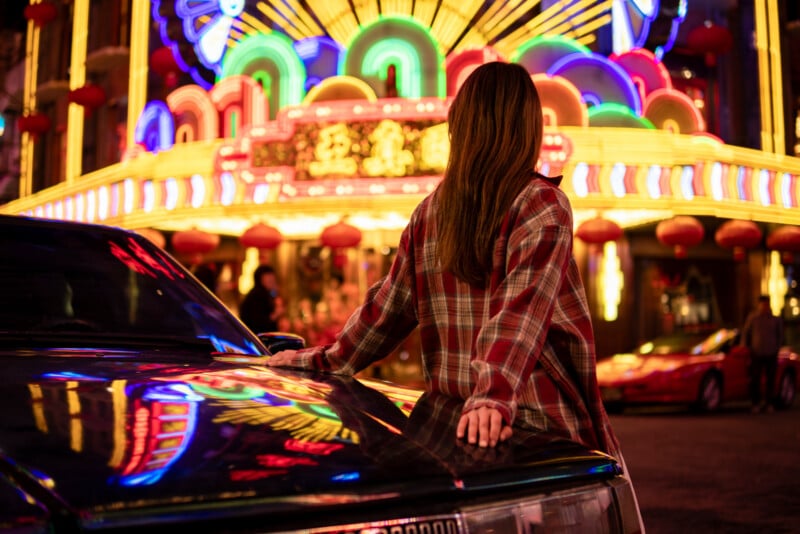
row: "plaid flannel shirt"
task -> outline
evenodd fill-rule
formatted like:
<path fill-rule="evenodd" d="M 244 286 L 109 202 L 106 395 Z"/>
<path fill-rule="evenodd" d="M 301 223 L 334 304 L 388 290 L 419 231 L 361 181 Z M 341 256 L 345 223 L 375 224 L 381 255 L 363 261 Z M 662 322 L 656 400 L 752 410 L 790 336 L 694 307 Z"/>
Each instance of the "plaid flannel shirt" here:
<path fill-rule="evenodd" d="M 582 281 L 572 254 L 573 232 L 572 212 L 567 196 L 550 179 L 536 178 L 518 195 L 506 216 L 494 246 L 493 268 L 487 289 L 471 287 L 443 270 L 436 256 L 436 198 L 430 194 L 416 208 L 402 234 L 396 257 L 387 275 L 368 290 L 362 305 L 352 314 L 334 344 L 298 350 L 291 365 L 346 374 L 353 374 L 391 353 L 415 328 L 419 327 L 425 380 L 429 390 L 465 400 L 464 412 L 482 406 L 498 408 L 507 422 L 521 428 L 547 430 L 619 457 L 618 445 L 602 403 L 596 379 L 593 329 Z"/>

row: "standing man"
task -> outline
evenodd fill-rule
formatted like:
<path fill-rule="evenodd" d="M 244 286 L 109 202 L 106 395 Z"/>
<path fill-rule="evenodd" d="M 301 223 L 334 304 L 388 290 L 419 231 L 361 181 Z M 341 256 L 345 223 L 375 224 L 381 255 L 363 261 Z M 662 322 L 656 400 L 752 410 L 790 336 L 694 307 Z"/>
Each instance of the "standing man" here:
<path fill-rule="evenodd" d="M 239 308 L 239 316 L 246 326 L 256 334 L 279 331 L 278 321 L 284 312 L 282 301 L 279 295 L 277 277 L 273 268 L 268 265 L 261 265 L 255 269 L 253 276 L 254 285 L 244 298 Z"/>
<path fill-rule="evenodd" d="M 770 299 L 768 295 L 761 295 L 758 300 L 757 308 L 748 315 L 742 330 L 741 344 L 747 347 L 750 351 L 750 388 L 753 413 L 758 413 L 765 410 L 771 413 L 774 409 L 773 405 L 778 355 L 780 347 L 784 344 L 782 319 L 772 314 L 770 303 Z M 765 379 L 764 396 L 762 396 L 762 375 Z"/>

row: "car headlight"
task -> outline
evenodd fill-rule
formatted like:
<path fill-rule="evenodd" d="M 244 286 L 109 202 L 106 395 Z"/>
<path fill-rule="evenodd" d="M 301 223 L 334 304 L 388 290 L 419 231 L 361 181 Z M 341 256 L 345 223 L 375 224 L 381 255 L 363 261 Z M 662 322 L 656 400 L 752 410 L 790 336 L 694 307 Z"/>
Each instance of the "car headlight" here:
<path fill-rule="evenodd" d="M 537 532 L 556 532 L 565 534 L 608 533 L 632 533 L 640 532 L 639 518 L 632 490 L 627 481 L 621 481 L 611 486 L 596 484 L 578 490 L 572 489 L 540 496 L 494 504 L 471 507 L 462 509 L 462 515 L 469 534 L 507 533 L 527 534 Z"/>

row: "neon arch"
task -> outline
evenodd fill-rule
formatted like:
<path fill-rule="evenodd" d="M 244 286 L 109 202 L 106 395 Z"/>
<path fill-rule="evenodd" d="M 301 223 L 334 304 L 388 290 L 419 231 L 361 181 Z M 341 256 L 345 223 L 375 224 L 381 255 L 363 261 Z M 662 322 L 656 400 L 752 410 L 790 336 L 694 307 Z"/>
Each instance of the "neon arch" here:
<path fill-rule="evenodd" d="M 145 107 L 136 125 L 134 133 L 134 139 L 136 143 L 141 145 L 151 152 L 156 152 L 168 150 L 174 145 L 175 127 L 172 114 L 166 103 L 162 101 L 151 101 Z"/>
<path fill-rule="evenodd" d="M 398 63 L 397 73 L 399 84 L 398 91 L 403 98 L 440 97 L 445 96 L 445 80 L 444 73 L 440 66 L 444 60 L 436 42 L 432 37 L 428 29 L 412 18 L 392 16 L 382 18 L 367 26 L 351 40 L 345 53 L 343 73 L 363 79 L 372 86 L 377 94 L 383 94 L 382 84 L 387 66 L 393 62 Z M 387 39 L 387 35 L 393 36 Z"/>
<path fill-rule="evenodd" d="M 446 85 L 446 92 L 447 96 L 454 96 L 465 79 L 479 66 L 486 63 L 494 61 L 503 61 L 502 56 L 496 51 L 487 45 L 486 47 L 469 49 L 448 55 L 445 61 Z"/>
<path fill-rule="evenodd" d="M 274 118 L 278 110 L 286 106 L 300 103 L 305 91 L 303 86 L 306 75 L 305 67 L 295 51 L 292 40 L 276 31 L 268 34 L 252 34 L 241 41 L 224 58 L 221 77 L 222 81 L 232 76 L 242 75 L 250 77 L 255 73 L 264 77 L 264 73 L 268 73 L 271 91 L 267 94 L 270 118 Z"/>
<path fill-rule="evenodd" d="M 309 91 L 324 80 L 339 74 L 341 70 L 344 48 L 334 40 L 327 37 L 318 36 L 302 39 L 293 43 L 293 47 L 297 55 L 303 63 L 306 71 L 306 77 L 304 87 L 305 91 Z"/>
<path fill-rule="evenodd" d="M 239 127 L 265 124 L 267 115 L 267 102 L 263 94 L 261 86 L 258 82 L 245 75 L 236 75 L 224 79 L 217 83 L 209 92 L 210 99 L 223 117 L 221 132 L 223 137 L 235 137 Z"/>
<path fill-rule="evenodd" d="M 547 73 L 551 76 L 559 75 L 567 79 L 579 89 L 587 102 L 596 100 L 599 104 L 614 103 L 623 105 L 633 110 L 635 114 L 640 115 L 642 105 L 638 91 L 628 75 L 622 68 L 601 55 L 593 53 L 588 55 L 577 53 L 564 57 L 551 66 Z"/>
<path fill-rule="evenodd" d="M 591 50 L 587 47 L 570 38 L 558 35 L 550 36 L 536 36 L 523 44 L 511 55 L 511 61 L 522 65 L 532 74 L 547 72 L 556 62 L 567 56 L 574 54 L 591 55 Z"/>
<path fill-rule="evenodd" d="M 177 119 L 175 136 L 176 142 L 187 142 L 216 139 L 219 135 L 219 128 L 217 111 L 206 90 L 197 85 L 187 85 L 176 89 L 169 94 L 166 99 L 169 108 Z"/>

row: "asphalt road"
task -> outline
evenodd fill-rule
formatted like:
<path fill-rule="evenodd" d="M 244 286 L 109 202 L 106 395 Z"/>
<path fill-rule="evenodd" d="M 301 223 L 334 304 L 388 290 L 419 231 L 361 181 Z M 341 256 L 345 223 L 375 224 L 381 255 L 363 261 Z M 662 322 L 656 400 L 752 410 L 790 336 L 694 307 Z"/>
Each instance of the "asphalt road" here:
<path fill-rule="evenodd" d="M 611 416 L 612 424 L 621 443 L 624 456 L 636 490 L 646 530 L 650 534 L 698 533 L 729 534 L 779 534 L 800 533 L 800 398 L 790 409 L 769 414 L 752 415 L 746 405 L 730 406 L 716 414 L 704 415 L 676 409 L 638 409 Z"/>

